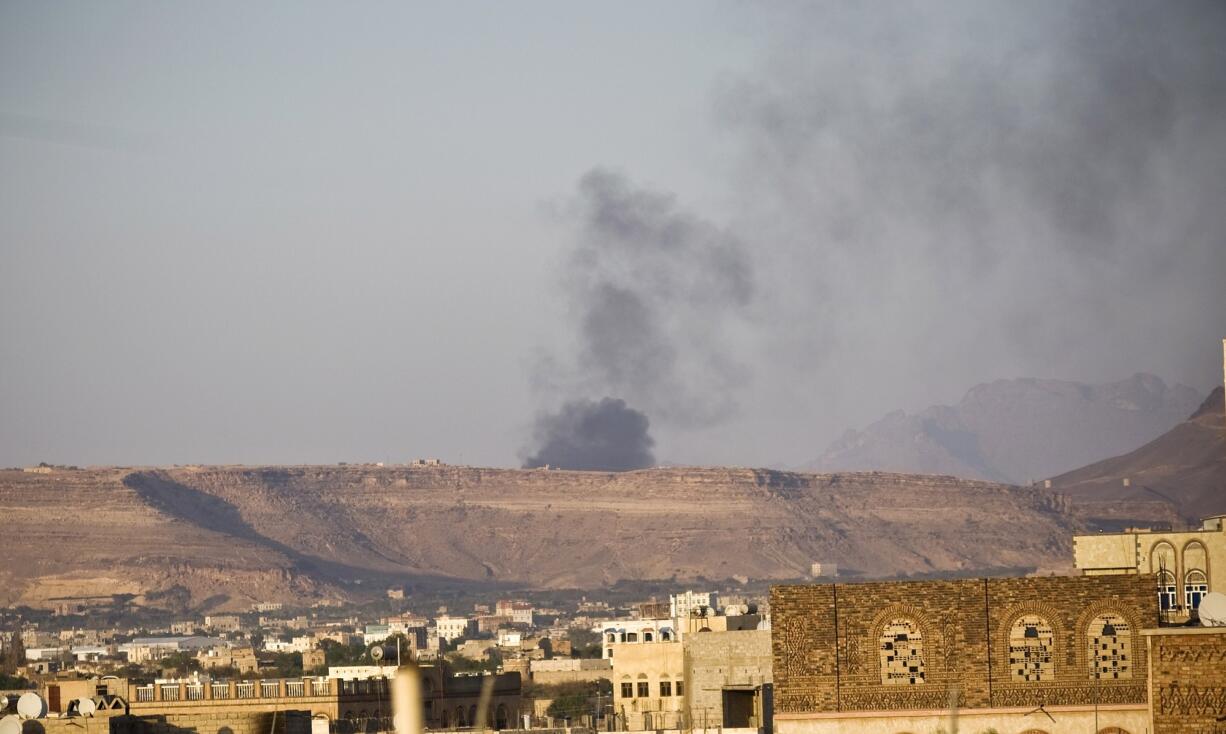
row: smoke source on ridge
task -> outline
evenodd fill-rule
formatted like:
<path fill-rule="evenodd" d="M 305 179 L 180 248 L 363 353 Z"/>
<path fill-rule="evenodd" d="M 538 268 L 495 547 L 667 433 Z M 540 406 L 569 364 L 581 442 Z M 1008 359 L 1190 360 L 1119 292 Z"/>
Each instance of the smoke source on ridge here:
<path fill-rule="evenodd" d="M 664 424 L 689 428 L 713 425 L 736 412 L 735 389 L 748 380 L 748 369 L 731 357 L 727 336 L 742 320 L 754 294 L 753 273 L 741 242 L 734 235 L 678 207 L 672 195 L 635 186 L 621 174 L 597 168 L 582 177 L 569 215 L 577 225 L 576 246 L 565 262 L 563 276 L 575 319 L 578 352 L 542 380 L 569 398 L 560 410 L 538 419 L 532 461 L 572 468 L 637 468 L 653 464 L 647 414 Z M 588 395 L 613 395 L 618 399 L 592 402 Z M 583 436 L 571 435 L 578 429 L 601 432 Z"/>
<path fill-rule="evenodd" d="M 556 413 L 543 414 L 537 418 L 535 435 L 539 450 L 524 461 L 525 468 L 551 466 L 566 469 L 622 471 L 646 467 L 655 463 L 652 451 L 654 443 L 648 432 L 649 422 L 646 415 L 627 406 L 623 400 L 606 397 L 599 401 L 575 400 L 567 403 Z"/>

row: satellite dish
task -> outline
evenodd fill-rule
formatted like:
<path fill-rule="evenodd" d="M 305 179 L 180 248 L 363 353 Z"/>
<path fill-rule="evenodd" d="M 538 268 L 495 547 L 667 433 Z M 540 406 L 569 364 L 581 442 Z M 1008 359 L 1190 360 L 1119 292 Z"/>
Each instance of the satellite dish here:
<path fill-rule="evenodd" d="M 377 646 L 371 649 L 370 654 L 371 658 L 377 662 L 382 660 L 384 656 L 384 651 L 382 646 Z"/>
<path fill-rule="evenodd" d="M 88 717 L 93 716 L 96 711 L 97 707 L 92 698 L 83 697 L 76 700 L 76 710 L 79 715 Z"/>
<path fill-rule="evenodd" d="M 1207 627 L 1226 627 L 1226 594 L 1219 592 L 1210 592 L 1201 599 L 1198 611 L 1201 625 Z"/>
<path fill-rule="evenodd" d="M 21 734 L 22 730 L 22 724 L 17 716 L 11 715 L 0 718 L 0 734 Z"/>
<path fill-rule="evenodd" d="M 31 692 L 27 692 L 18 699 L 17 708 L 18 715 L 24 719 L 40 719 L 46 716 L 47 710 L 46 702 L 37 693 Z"/>

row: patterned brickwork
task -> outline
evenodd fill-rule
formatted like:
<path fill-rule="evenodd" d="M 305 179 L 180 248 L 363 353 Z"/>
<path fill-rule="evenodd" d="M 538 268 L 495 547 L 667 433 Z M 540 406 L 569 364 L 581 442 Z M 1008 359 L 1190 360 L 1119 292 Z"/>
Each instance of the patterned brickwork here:
<path fill-rule="evenodd" d="M 1226 723 L 1218 719 L 1226 716 L 1226 628 L 1216 628 L 1211 632 L 1207 630 L 1178 634 L 1156 634 L 1149 637 L 1152 679 L 1154 734 L 1226 734 Z"/>
<path fill-rule="evenodd" d="M 785 713 L 880 710 L 943 709 L 953 704 L 966 708 L 1106 703 L 1145 704 L 1145 646 L 1135 630 L 1158 625 L 1152 578 L 1117 576 L 955 580 L 774 587 L 772 597 L 776 712 Z M 1104 635 L 1105 621 L 1113 621 L 1116 635 Z"/>

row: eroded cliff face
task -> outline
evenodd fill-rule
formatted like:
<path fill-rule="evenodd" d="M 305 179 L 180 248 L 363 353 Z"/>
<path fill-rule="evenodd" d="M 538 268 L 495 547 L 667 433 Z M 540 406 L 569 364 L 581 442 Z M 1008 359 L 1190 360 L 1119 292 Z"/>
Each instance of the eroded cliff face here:
<path fill-rule="evenodd" d="M 675 468 L 613 473 L 438 467 L 203 467 L 139 470 L 64 471 L 46 475 L 0 472 L 0 501 L 23 540 L 6 569 L 8 602 L 71 595 L 72 584 L 102 577 L 142 593 L 177 584 L 189 587 L 196 601 L 223 593 L 238 601 L 343 594 L 344 582 L 358 577 L 515 582 L 548 587 L 594 587 L 626 579 L 797 578 L 816 560 L 837 562 L 843 570 L 873 576 L 999 568 L 1068 567 L 1074 522 L 1062 497 L 1051 492 L 947 477 L 876 473 L 807 474 L 731 468 Z"/>
<path fill-rule="evenodd" d="M 56 470 L 46 475 L 0 470 L 0 524 L 3 528 L 3 549 L 0 556 L 0 604 L 54 605 L 58 599 L 121 594 L 142 595 L 179 586 L 189 590 L 195 602 L 228 596 L 236 601 L 269 595 L 290 600 L 309 600 L 329 593 L 329 586 L 295 570 L 288 556 L 219 531 L 210 531 L 191 518 L 179 518 L 159 510 L 124 482 L 133 472 L 121 469 Z"/>

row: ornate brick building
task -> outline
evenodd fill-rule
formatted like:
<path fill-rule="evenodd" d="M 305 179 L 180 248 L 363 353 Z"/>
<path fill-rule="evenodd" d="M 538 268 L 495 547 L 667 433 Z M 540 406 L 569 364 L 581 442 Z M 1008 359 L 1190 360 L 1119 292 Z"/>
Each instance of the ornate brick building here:
<path fill-rule="evenodd" d="M 1151 579 L 1140 576 L 1068 577 L 980 579 L 774 587 L 772 591 L 775 724 L 779 734 L 932 732 L 951 729 L 951 713 L 963 721 L 963 728 L 1009 734 L 1033 730 L 1047 734 L 1115 728 L 1135 734 L 1148 730 L 1147 655 L 1141 628 L 1157 627 L 1159 617 Z"/>

